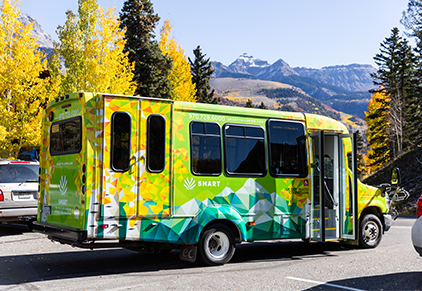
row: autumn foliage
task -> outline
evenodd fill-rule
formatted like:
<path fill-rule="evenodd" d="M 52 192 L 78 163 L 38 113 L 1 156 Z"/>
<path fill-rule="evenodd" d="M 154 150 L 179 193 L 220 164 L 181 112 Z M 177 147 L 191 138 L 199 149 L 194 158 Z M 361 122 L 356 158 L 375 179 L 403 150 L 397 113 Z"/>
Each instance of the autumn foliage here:
<path fill-rule="evenodd" d="M 45 70 L 47 65 L 44 53 L 38 49 L 38 45 L 37 41 L 31 34 L 32 24 L 24 25 L 21 20 L 20 2 L 13 0 L 4 0 L 1 7 L 0 24 L 0 66 L 0 110 L 2 117 L 0 120 L 0 157 L 7 157 L 12 153 L 17 152 L 21 146 L 36 145 L 40 144 L 41 112 L 40 104 L 53 97 L 57 92 L 57 84 L 51 83 L 49 79 L 40 79 L 41 72 Z"/>
<path fill-rule="evenodd" d="M 60 96 L 74 92 L 94 92 L 120 94 L 133 95 L 135 88 L 135 83 L 132 81 L 133 77 L 133 64 L 128 61 L 127 54 L 123 52 L 125 44 L 125 30 L 120 28 L 120 22 L 114 12 L 114 8 L 110 8 L 106 10 L 99 7 L 96 0 L 79 0 L 79 5 L 78 14 L 74 14 L 71 10 L 66 12 L 67 18 L 66 22 L 63 26 L 59 26 L 57 31 L 60 43 L 55 46 L 55 54 L 52 66 L 51 71 L 54 72 L 53 77 L 60 77 L 61 81 L 61 85 Z M 56 66 L 59 66 L 58 58 L 63 58 L 66 70 L 61 70 Z"/>
<path fill-rule="evenodd" d="M 178 45 L 175 39 L 169 36 L 172 28 L 170 24 L 169 20 L 166 20 L 163 27 L 161 31 L 161 38 L 159 44 L 160 48 L 165 55 L 169 56 L 172 61 L 173 65 L 167 78 L 170 82 L 172 90 L 172 99 L 175 100 L 195 102 L 196 100 L 195 94 L 196 92 L 195 86 L 192 82 L 192 76 L 190 72 L 191 68 L 187 60 L 186 56 L 182 47 Z"/>

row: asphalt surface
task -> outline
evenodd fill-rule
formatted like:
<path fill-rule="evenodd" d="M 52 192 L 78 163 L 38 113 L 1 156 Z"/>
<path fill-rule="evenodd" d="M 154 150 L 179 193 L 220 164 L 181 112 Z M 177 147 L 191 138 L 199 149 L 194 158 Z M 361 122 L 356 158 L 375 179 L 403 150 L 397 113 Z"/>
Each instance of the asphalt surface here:
<path fill-rule="evenodd" d="M 74 248 L 49 241 L 45 235 L 30 232 L 25 226 L 0 225 L 0 290 L 418 290 L 422 289 L 422 259 L 413 248 L 410 237 L 411 227 L 416 219 L 412 217 L 398 217 L 392 228 L 376 249 L 360 249 L 335 243 L 308 244 L 298 240 L 289 240 L 257 242 L 238 245 L 233 260 L 224 266 L 212 267 L 204 267 L 197 263 L 193 264 L 179 260 L 179 252 L 175 250 L 166 255 L 143 254 L 123 249 L 89 250 Z"/>

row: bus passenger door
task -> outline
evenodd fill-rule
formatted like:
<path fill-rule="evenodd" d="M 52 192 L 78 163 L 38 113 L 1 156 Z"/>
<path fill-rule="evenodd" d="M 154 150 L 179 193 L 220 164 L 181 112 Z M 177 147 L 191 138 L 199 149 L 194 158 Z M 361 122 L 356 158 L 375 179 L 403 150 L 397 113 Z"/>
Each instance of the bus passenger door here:
<path fill-rule="evenodd" d="M 141 154 L 140 161 L 141 165 L 140 186 L 140 191 L 138 199 L 138 209 L 137 213 L 138 219 L 147 218 L 152 218 L 154 219 L 168 217 L 170 214 L 170 187 L 171 179 L 170 175 L 171 163 L 171 157 L 170 153 L 171 149 L 171 125 L 172 103 L 161 100 L 146 99 L 141 101 L 141 108 L 142 112 L 141 121 Z"/>
<path fill-rule="evenodd" d="M 344 134 L 340 135 L 341 142 L 340 147 L 340 172 L 343 174 L 339 175 L 341 179 L 340 184 L 340 192 L 343 193 L 341 201 L 341 231 L 340 238 L 354 240 L 358 239 L 357 234 L 358 229 L 357 202 L 358 191 L 357 188 L 357 145 L 356 133 L 351 134 Z"/>
<path fill-rule="evenodd" d="M 311 159 L 312 189 L 312 202 L 310 230 L 310 236 L 312 240 L 322 242 L 330 240 L 347 239 L 356 239 L 356 227 L 357 199 L 356 161 L 356 152 L 355 139 L 352 134 L 333 134 L 320 131 L 310 134 L 312 155 Z"/>
<path fill-rule="evenodd" d="M 139 100 L 136 98 L 131 98 L 115 96 L 105 96 L 104 111 L 104 142 L 103 146 L 104 150 L 102 208 L 100 222 L 104 227 L 100 229 L 99 236 L 106 238 L 124 238 L 126 235 L 126 230 L 129 228 L 128 223 L 132 218 L 136 216 L 139 179 L 139 165 L 135 162 L 140 151 L 139 144 Z"/>
<path fill-rule="evenodd" d="M 324 132 L 322 131 L 310 133 L 311 149 L 311 171 L 312 197 L 310 223 L 310 236 L 311 240 L 321 242 L 325 242 L 325 225 L 324 221 L 325 213 L 325 205 L 323 187 L 320 186 L 324 184 L 324 159 L 320 159 L 324 154 Z"/>

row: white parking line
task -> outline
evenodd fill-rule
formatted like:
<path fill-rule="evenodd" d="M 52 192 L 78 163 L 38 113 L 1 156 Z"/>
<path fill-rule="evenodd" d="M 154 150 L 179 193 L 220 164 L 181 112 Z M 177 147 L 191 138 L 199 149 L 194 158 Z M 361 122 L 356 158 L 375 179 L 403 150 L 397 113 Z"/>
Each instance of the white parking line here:
<path fill-rule="evenodd" d="M 290 279 L 305 282 L 320 285 L 324 285 L 337 288 L 354 291 L 366 291 L 362 289 L 360 289 L 349 287 L 333 284 L 325 282 L 322 282 L 310 280 L 298 278 L 292 277 L 287 277 L 285 278 Z"/>

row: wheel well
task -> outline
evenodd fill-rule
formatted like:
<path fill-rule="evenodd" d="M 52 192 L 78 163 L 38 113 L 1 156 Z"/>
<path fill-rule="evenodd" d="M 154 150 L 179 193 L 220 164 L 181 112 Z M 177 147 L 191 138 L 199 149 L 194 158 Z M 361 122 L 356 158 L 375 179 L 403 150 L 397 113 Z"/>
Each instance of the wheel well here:
<path fill-rule="evenodd" d="M 223 224 L 229 228 L 232 232 L 235 238 L 235 242 L 238 243 L 242 242 L 241 241 L 241 237 L 239 228 L 236 225 L 236 224 L 229 220 L 225 219 L 216 219 L 206 225 L 201 232 L 201 233 L 213 226 L 213 225 L 218 224 Z"/>
<path fill-rule="evenodd" d="M 381 211 L 379 207 L 372 206 L 365 208 L 361 213 L 359 219 L 360 222 L 363 218 L 364 217 L 369 214 L 372 214 L 378 217 L 382 224 L 382 225 L 384 229 L 384 218 Z"/>

